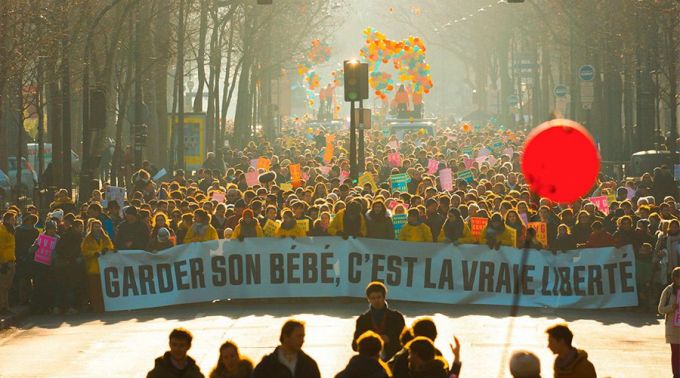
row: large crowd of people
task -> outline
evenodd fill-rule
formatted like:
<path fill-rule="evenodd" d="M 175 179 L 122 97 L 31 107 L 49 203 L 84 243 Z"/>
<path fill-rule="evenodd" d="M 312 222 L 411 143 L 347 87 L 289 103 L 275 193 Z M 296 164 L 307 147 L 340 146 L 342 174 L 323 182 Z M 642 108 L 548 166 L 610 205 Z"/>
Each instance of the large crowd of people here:
<path fill-rule="evenodd" d="M 520 170 L 521 150 L 526 134 L 519 130 L 510 131 L 490 124 L 483 127 L 442 128 L 433 136 L 422 128 L 398 137 L 378 131 L 367 131 L 364 168 L 361 177 L 350 177 L 347 131 L 312 130 L 297 126 L 286 130 L 274 143 L 260 139 L 240 149 L 226 148 L 209 153 L 202 167 L 190 172 L 179 169 L 157 180 L 151 179 L 158 171 L 148 162 L 116 185 L 126 189 L 127 198 L 105 198 L 112 183 L 105 182 L 89 195 L 81 193 L 76 203 L 70 192 L 58 189 L 49 208 L 4 206 L 0 228 L 0 312 L 8 312 L 11 304 L 29 304 L 35 313 L 54 312 L 103 311 L 98 256 L 112 251 L 134 249 L 156 253 L 175 245 L 219 239 L 241 240 L 254 237 L 342 236 L 460 244 L 485 244 L 496 250 L 501 246 L 540 249 L 556 253 L 572 249 L 632 245 L 635 255 L 640 308 L 647 311 L 657 310 L 656 300 L 670 281 L 670 272 L 680 264 L 680 212 L 677 205 L 677 186 L 670 166 L 661 166 L 636 178 L 610 177 L 602 173 L 592 191 L 574 203 L 560 204 L 533 195 Z M 36 262 L 35 254 L 41 247 L 39 240 L 42 233 L 57 241 L 49 265 Z M 402 348 L 395 333 L 382 340 L 381 349 L 389 354 Z M 607 196 L 607 208 L 599 207 L 588 198 Z M 453 172 L 451 186 L 439 176 L 449 169 Z M 472 222 L 484 219 L 482 230 L 475 230 Z M 538 233 L 534 223 L 544 224 L 545 233 Z"/>

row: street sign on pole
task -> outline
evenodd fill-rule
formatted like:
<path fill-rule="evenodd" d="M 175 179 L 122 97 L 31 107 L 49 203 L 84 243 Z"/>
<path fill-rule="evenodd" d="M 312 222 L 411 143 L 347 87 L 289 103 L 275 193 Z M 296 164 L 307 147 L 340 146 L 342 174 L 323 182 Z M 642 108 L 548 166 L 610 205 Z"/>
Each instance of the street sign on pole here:
<path fill-rule="evenodd" d="M 357 125 L 358 129 L 362 130 L 371 129 L 371 109 L 366 108 L 360 109 L 355 108 L 354 111 L 355 112 L 354 116 L 356 121 L 357 121 Z M 360 114 L 360 112 L 363 113 L 364 114 Z"/>
<path fill-rule="evenodd" d="M 567 95 L 568 89 L 565 85 L 559 84 L 560 85 L 556 85 L 554 89 L 554 95 L 557 97 L 564 97 Z"/>
<path fill-rule="evenodd" d="M 593 80 L 595 71 L 593 66 L 591 65 L 583 65 L 579 67 L 578 74 L 581 81 L 591 81 Z"/>

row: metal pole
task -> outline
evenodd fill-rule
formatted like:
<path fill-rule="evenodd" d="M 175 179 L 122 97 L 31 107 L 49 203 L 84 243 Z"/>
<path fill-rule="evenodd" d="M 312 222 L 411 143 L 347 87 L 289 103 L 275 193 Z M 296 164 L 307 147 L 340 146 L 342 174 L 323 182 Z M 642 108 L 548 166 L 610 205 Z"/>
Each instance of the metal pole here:
<path fill-rule="evenodd" d="M 355 109 L 355 102 L 351 100 L 350 119 L 350 149 L 349 153 L 350 167 L 350 177 L 352 181 L 358 179 L 357 164 L 356 134 L 356 130 Z"/>
<path fill-rule="evenodd" d="M 143 107 L 142 78 L 141 74 L 142 70 L 140 43 L 141 36 L 140 27 L 141 2 L 137 8 L 135 16 L 135 38 L 134 36 L 135 44 L 134 48 L 135 54 L 134 102 L 135 106 L 134 113 L 135 122 L 134 123 L 134 161 L 136 169 L 141 169 L 142 164 L 143 148 L 140 135 L 143 123 L 142 118 Z"/>
<path fill-rule="evenodd" d="M 359 173 L 364 173 L 366 165 L 365 162 L 365 157 L 364 134 L 364 129 L 363 106 L 363 100 L 360 100 L 359 111 L 359 121 L 358 125 L 359 125 L 358 155 L 358 167 Z"/>

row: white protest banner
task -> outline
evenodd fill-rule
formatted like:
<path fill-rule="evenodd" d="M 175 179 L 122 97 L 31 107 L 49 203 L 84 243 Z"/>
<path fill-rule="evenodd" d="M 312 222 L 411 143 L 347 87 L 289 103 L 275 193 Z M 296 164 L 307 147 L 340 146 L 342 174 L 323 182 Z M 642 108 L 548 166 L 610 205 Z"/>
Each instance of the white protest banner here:
<path fill-rule="evenodd" d="M 494 251 L 483 245 L 456 245 L 437 243 L 416 243 L 362 238 L 344 240 L 339 237 L 293 238 L 246 238 L 243 242 L 222 240 L 180 245 L 154 254 L 143 251 L 122 251 L 107 254 L 99 258 L 102 292 L 106 310 L 113 311 L 156 307 L 224 299 L 326 297 L 350 297 L 363 298 L 366 285 L 373 280 L 381 280 L 389 287 L 391 299 L 433 303 L 511 305 L 517 292 L 519 306 L 562 308 L 607 308 L 637 306 L 635 259 L 632 247 L 575 250 L 554 254 L 548 251 L 522 250 L 506 247 Z M 524 252 L 527 260 L 521 264 Z"/>
<path fill-rule="evenodd" d="M 450 168 L 446 168 L 439 171 L 439 177 L 442 190 L 447 191 L 452 191 L 453 189 L 453 182 L 452 171 Z"/>
<path fill-rule="evenodd" d="M 126 189 L 121 187 L 110 186 L 106 188 L 105 196 L 107 204 L 111 202 L 115 200 L 121 209 L 125 204 L 126 193 Z"/>
<path fill-rule="evenodd" d="M 166 169 L 164 168 L 163 168 L 155 174 L 152 178 L 153 181 L 157 181 L 164 177 L 167 173 Z"/>

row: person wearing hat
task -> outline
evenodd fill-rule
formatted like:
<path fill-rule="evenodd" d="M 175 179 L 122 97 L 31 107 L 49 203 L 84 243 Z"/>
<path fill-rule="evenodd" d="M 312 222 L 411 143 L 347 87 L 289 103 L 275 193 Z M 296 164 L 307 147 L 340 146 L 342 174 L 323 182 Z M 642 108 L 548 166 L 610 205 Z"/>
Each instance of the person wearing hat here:
<path fill-rule="evenodd" d="M 50 266 L 39 263 L 35 263 L 34 266 L 34 297 L 32 301 L 34 312 L 39 313 L 44 313 L 51 309 L 54 302 L 54 278 L 52 270 Z M 58 242 L 60 237 L 58 234 L 58 226 L 56 222 L 52 220 L 45 221 L 45 226 L 43 234 L 57 239 L 55 246 Z M 37 238 L 31 248 L 31 254 L 35 254 L 39 247 Z"/>
<path fill-rule="evenodd" d="M 120 223 L 116 231 L 115 247 L 119 250 L 144 250 L 148 245 L 150 231 L 146 223 L 140 221 L 137 208 L 133 206 L 129 206 L 123 209 L 125 220 L 121 223 Z"/>
<path fill-rule="evenodd" d="M 157 232 L 155 237 L 151 237 L 148 246 L 146 250 L 150 252 L 156 252 L 164 250 L 175 246 L 175 240 L 171 237 L 171 233 L 169 229 L 165 227 L 160 227 Z"/>
<path fill-rule="evenodd" d="M 236 239 L 243 241 L 244 238 L 249 237 L 263 237 L 264 235 L 263 231 L 258 221 L 255 219 L 253 211 L 251 209 L 247 209 L 243 211 L 242 217 L 236 227 L 233 231 L 231 238 Z"/>
<path fill-rule="evenodd" d="M 433 242 L 433 237 L 431 229 L 423 221 L 417 209 L 412 208 L 408 210 L 407 223 L 402 228 L 399 234 L 399 240 L 403 241 L 418 242 Z"/>
<path fill-rule="evenodd" d="M 55 199 L 50 205 L 50 210 L 61 209 L 63 210 L 63 213 L 76 213 L 76 207 L 74 202 L 73 202 L 66 189 L 60 189 L 55 195 Z"/>
<path fill-rule="evenodd" d="M 209 214 L 204 209 L 199 209 L 194 212 L 194 221 L 192 225 L 189 229 L 184 239 L 185 244 L 196 242 L 201 242 L 219 239 L 216 229 L 210 224 L 211 218 Z"/>

